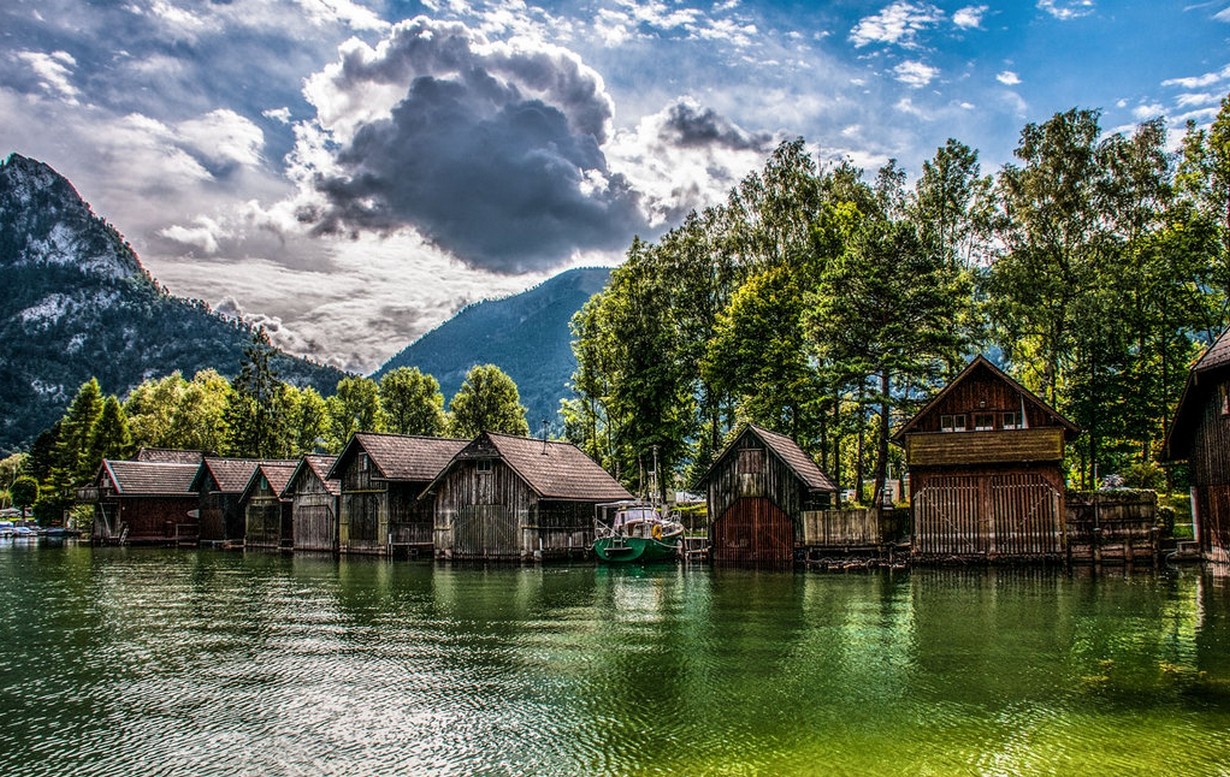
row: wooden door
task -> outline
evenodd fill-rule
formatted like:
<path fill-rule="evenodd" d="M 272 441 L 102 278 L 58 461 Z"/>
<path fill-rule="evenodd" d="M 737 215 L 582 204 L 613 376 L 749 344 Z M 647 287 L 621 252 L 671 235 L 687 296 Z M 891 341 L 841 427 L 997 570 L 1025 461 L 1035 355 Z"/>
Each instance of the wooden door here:
<path fill-rule="evenodd" d="M 712 528 L 711 545 L 714 562 L 757 563 L 784 563 L 793 560 L 794 542 L 794 527 L 790 517 L 768 499 L 760 497 L 746 497 L 736 500 L 726 512 L 715 521 Z"/>
<path fill-rule="evenodd" d="M 467 505 L 461 507 L 455 520 L 453 536 L 454 554 L 458 556 L 485 557 L 520 555 L 522 551 L 518 529 L 513 512 L 503 505 Z"/>

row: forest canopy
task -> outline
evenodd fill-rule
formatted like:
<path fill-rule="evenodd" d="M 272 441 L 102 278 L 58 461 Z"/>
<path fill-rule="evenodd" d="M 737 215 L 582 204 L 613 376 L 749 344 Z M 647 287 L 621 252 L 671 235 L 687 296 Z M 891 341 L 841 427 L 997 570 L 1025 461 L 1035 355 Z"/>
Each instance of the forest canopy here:
<path fill-rule="evenodd" d="M 1073 109 L 1022 129 L 1013 161 L 995 174 L 983 173 L 976 150 L 950 138 L 912 182 L 893 160 L 869 178 L 847 161 L 818 164 L 801 138 L 780 144 L 762 170 L 746 177 L 722 204 L 694 213 L 654 243 L 635 240 L 607 288 L 574 316 L 575 397 L 561 405 L 568 436 L 608 469 L 634 483 L 650 448 L 691 486 L 740 422 L 754 422 L 795 437 L 843 489 L 871 482 L 878 494 L 886 477 L 900 470 L 900 452 L 888 444 L 892 431 L 976 354 L 985 354 L 1084 430 L 1068 451 L 1070 480 L 1080 488 L 1094 487 L 1111 473 L 1139 486 L 1161 485 L 1157 458 L 1191 361 L 1226 326 L 1230 232 L 1230 96 L 1210 128 L 1189 124 L 1174 152 L 1161 118 L 1127 132 L 1105 133 L 1097 111 Z"/>

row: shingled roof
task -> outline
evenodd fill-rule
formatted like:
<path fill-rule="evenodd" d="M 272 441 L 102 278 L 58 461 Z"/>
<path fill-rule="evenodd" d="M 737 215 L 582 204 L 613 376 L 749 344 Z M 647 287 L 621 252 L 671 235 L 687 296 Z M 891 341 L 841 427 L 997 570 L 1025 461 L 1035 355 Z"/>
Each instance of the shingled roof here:
<path fill-rule="evenodd" d="M 268 482 L 272 492 L 280 498 L 283 498 L 283 493 L 290 479 L 299 466 L 297 462 L 261 462 L 253 471 L 240 497 L 241 501 L 247 500 L 258 484 L 260 476 L 264 476 Z"/>
<path fill-rule="evenodd" d="M 332 496 L 338 496 L 341 492 L 341 484 L 339 479 L 329 477 L 329 473 L 337 457 L 326 455 L 309 454 L 304 456 L 294 470 L 283 488 L 281 494 L 285 499 L 294 496 L 291 492 L 298 480 L 310 472 L 320 481 L 328 494 Z"/>
<path fill-rule="evenodd" d="M 485 432 L 467 446 L 467 451 L 483 447 L 485 441 L 498 452 L 500 456 L 526 483 L 540 498 L 565 501 L 602 502 L 630 499 L 632 495 L 610 475 L 580 449 L 568 442 L 543 440 L 489 432 Z"/>
<path fill-rule="evenodd" d="M 727 455 L 736 449 L 739 441 L 744 435 L 752 434 L 762 441 L 766 448 L 785 464 L 809 490 L 833 494 L 837 489 L 830 479 L 807 453 L 791 438 L 749 423 L 732 441 L 714 461 L 700 482 L 704 483 Z"/>
<path fill-rule="evenodd" d="M 376 478 L 391 481 L 426 482 L 433 480 L 462 448 L 468 444 L 468 440 L 363 432 L 353 435 L 327 474 L 333 478 L 339 477 L 350 461 L 361 451 L 367 453 L 376 471 Z"/>
<path fill-rule="evenodd" d="M 1161 460 L 1166 461 L 1182 461 L 1190 455 L 1195 430 L 1217 383 L 1224 379 L 1225 368 L 1230 366 L 1230 328 L 1219 336 L 1209 348 L 1192 366 L 1176 409 L 1175 417 L 1165 439 Z"/>
<path fill-rule="evenodd" d="M 143 447 L 138 450 L 135 460 L 143 462 L 156 462 L 198 464 L 204 459 L 204 453 L 199 450 L 188 450 L 168 448 Z"/>
<path fill-rule="evenodd" d="M 206 474 L 210 475 L 218 486 L 217 491 L 224 493 L 233 493 L 238 494 L 244 491 L 257 466 L 263 463 L 285 465 L 293 467 L 299 462 L 295 460 L 273 459 L 268 460 L 212 457 L 205 457 L 192 484 L 192 488 L 199 491 Z"/>
<path fill-rule="evenodd" d="M 199 466 L 191 463 L 104 460 L 101 465 L 100 480 L 104 477 L 109 480 L 117 494 L 128 496 L 194 496 L 195 492 L 191 488 Z"/>

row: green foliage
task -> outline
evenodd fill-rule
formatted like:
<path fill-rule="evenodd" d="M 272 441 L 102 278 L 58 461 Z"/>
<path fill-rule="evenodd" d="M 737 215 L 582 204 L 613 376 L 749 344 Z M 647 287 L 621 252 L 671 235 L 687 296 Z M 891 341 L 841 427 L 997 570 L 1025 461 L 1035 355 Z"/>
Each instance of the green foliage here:
<path fill-rule="evenodd" d="M 529 431 L 525 407 L 521 405 L 516 383 L 496 365 L 475 365 L 467 372 L 465 380 L 450 404 L 449 433 L 455 437 L 466 438 L 475 436 L 484 431 L 499 432 L 517 435 L 528 435 Z"/>
<path fill-rule="evenodd" d="M 387 431 L 399 434 L 431 436 L 439 436 L 443 434 L 446 422 L 444 410 L 444 398 L 437 380 L 432 376 L 423 374 L 418 368 L 400 367 L 392 370 L 381 377 L 379 384 L 380 405 L 384 413 Z"/>
<path fill-rule="evenodd" d="M 352 375 L 339 381 L 335 395 L 327 400 L 328 425 L 325 433 L 326 447 L 331 453 L 339 453 L 351 435 L 360 431 L 377 432 L 384 431 L 383 418 L 380 405 L 378 384 L 367 378 Z"/>
<path fill-rule="evenodd" d="M 60 435 L 55 448 L 54 461 L 47 484 L 53 497 L 62 500 L 72 499 L 73 487 L 89 480 L 99 466 L 99 461 L 94 459 L 95 452 L 92 448 L 95 427 L 101 417 L 104 403 L 98 381 L 92 378 L 81 386 L 61 421 Z"/>
<path fill-rule="evenodd" d="M 135 451 L 123 408 L 115 396 L 106 396 L 100 417 L 92 432 L 88 459 L 94 463 L 91 469 L 91 476 L 104 459 L 125 459 Z"/>
<path fill-rule="evenodd" d="M 10 497 L 13 505 L 21 510 L 24 516 L 26 510 L 34 504 L 39 494 L 38 482 L 32 477 L 27 475 L 22 475 L 13 481 L 9 489 Z"/>
<path fill-rule="evenodd" d="M 244 352 L 244 361 L 236 378 L 232 383 L 233 392 L 229 397 L 225 415 L 229 432 L 227 439 L 227 453 L 233 456 L 259 458 L 274 458 L 281 452 L 284 435 L 282 416 L 277 405 L 282 393 L 281 384 L 271 367 L 270 360 L 274 350 L 264 329 L 260 328 L 254 334 L 251 342 Z"/>

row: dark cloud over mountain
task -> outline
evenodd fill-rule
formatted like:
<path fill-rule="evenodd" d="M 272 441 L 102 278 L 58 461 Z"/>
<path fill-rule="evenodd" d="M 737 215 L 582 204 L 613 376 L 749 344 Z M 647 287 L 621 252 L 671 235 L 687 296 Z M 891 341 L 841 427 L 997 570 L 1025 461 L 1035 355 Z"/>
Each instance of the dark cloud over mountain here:
<path fill-rule="evenodd" d="M 326 206 L 312 215 L 319 231 L 332 233 L 365 230 L 386 232 L 410 226 L 469 265 L 498 272 L 521 272 L 561 265 L 577 250 L 607 250 L 620 247 L 645 224 L 635 194 L 622 176 L 611 173 L 601 148 L 612 110 L 599 77 L 568 53 L 553 49 L 518 49 L 505 45 L 489 45 L 463 26 L 418 19 L 400 29 L 379 49 L 347 52 L 328 80 L 314 87 L 324 120 L 343 127 L 353 111 L 353 136 L 334 154 L 335 169 L 317 175 L 314 187 L 326 197 Z M 386 115 L 368 118 L 358 111 L 363 96 L 408 78 L 408 92 Z"/>

